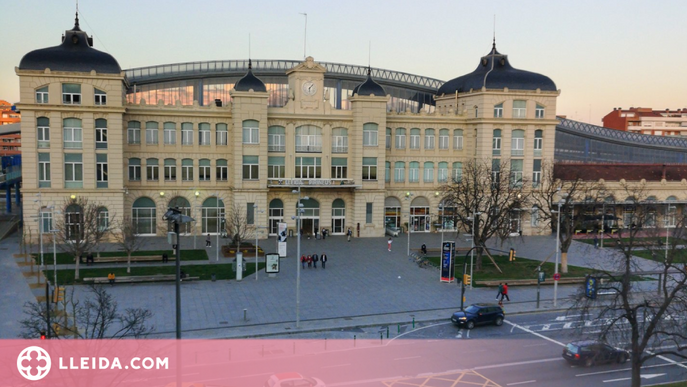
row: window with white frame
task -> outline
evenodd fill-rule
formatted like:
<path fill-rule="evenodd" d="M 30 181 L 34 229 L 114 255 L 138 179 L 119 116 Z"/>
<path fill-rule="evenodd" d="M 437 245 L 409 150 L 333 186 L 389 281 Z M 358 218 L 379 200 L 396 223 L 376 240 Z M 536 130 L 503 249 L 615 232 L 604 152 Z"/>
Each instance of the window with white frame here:
<path fill-rule="evenodd" d="M 542 155 L 543 141 L 543 132 L 540 128 L 539 130 L 535 130 L 534 147 L 534 157 L 538 157 Z"/>
<path fill-rule="evenodd" d="M 411 183 L 415 183 L 419 182 L 419 162 L 415 161 L 409 163 L 409 182 Z"/>
<path fill-rule="evenodd" d="M 540 225 L 540 211 L 538 207 L 533 207 L 531 210 L 531 227 L 539 227 Z"/>
<path fill-rule="evenodd" d="M 524 155 L 524 149 L 525 137 L 524 139 L 525 134 L 524 130 L 517 129 L 512 131 L 511 144 L 511 156 L 515 156 L 515 157 Z"/>
<path fill-rule="evenodd" d="M 541 168 L 542 170 L 542 160 L 540 159 L 536 159 L 534 160 L 533 161 L 533 173 L 532 184 L 534 188 L 538 188 L 539 187 L 541 183 L 542 173 Z"/>
<path fill-rule="evenodd" d="M 400 161 L 396 161 L 394 165 L 394 182 L 398 183 L 402 183 L 405 182 L 405 162 Z"/>
<path fill-rule="evenodd" d="M 404 128 L 398 128 L 396 129 L 395 142 L 395 148 L 398 149 L 405 149 L 406 145 L 406 129 Z"/>
<path fill-rule="evenodd" d="M 347 158 L 331 158 L 331 179 L 347 179 Z"/>
<path fill-rule="evenodd" d="M 228 125 L 225 123 L 220 123 L 216 124 L 216 145 L 219 146 L 226 146 L 228 143 Z"/>
<path fill-rule="evenodd" d="M 164 177 L 165 181 L 176 181 L 177 177 L 177 173 L 176 160 L 174 159 L 169 158 L 164 160 Z"/>
<path fill-rule="evenodd" d="M 255 180 L 259 179 L 259 156 L 243 156 L 243 180 Z"/>
<path fill-rule="evenodd" d="M 526 101 L 524 100 L 514 100 L 513 103 L 513 118 L 526 118 Z"/>
<path fill-rule="evenodd" d="M 82 124 L 81 119 L 73 118 L 67 118 L 63 120 L 63 131 L 64 149 L 82 149 Z"/>
<path fill-rule="evenodd" d="M 108 188 L 108 159 L 107 154 L 102 154 L 98 153 L 96 156 L 96 188 Z"/>
<path fill-rule="evenodd" d="M 295 133 L 296 144 L 295 145 L 296 152 L 322 152 L 322 129 L 316 126 L 310 125 L 304 125 L 296 128 Z"/>
<path fill-rule="evenodd" d="M 81 84 L 74 84 L 66 83 L 62 85 L 62 94 L 63 104 L 67 104 L 80 105 L 81 103 Z"/>
<path fill-rule="evenodd" d="M 228 163 L 226 159 L 220 159 L 216 160 L 216 180 L 219 181 L 227 181 L 228 179 Z"/>
<path fill-rule="evenodd" d="M 314 178 L 321 178 L 321 157 L 296 157 L 295 168 L 295 178 L 299 179 Z"/>
<path fill-rule="evenodd" d="M 94 101 L 95 105 L 106 105 L 107 103 L 107 96 L 105 91 L 95 88 L 94 89 Z"/>
<path fill-rule="evenodd" d="M 378 146 L 378 125 L 375 123 L 365 123 L 363 126 L 363 146 Z"/>
<path fill-rule="evenodd" d="M 439 183 L 446 183 L 448 180 L 448 176 L 449 172 L 448 167 L 448 162 L 439 162 L 438 165 L 438 169 L 437 178 Z"/>
<path fill-rule="evenodd" d="M 49 118 L 45 117 L 37 117 L 37 144 L 38 148 L 50 148 L 50 137 Z"/>
<path fill-rule="evenodd" d="M 363 157 L 363 161 L 362 178 L 364 180 L 377 180 L 377 157 Z"/>
<path fill-rule="evenodd" d="M 134 225 L 136 234 L 141 235 L 155 235 L 157 231 L 156 224 L 157 219 L 155 202 L 151 199 L 146 197 L 140 197 L 132 204 L 132 221 Z"/>
<path fill-rule="evenodd" d="M 492 153 L 493 156 L 497 156 L 501 155 L 501 129 L 494 129 L 493 132 Z"/>
<path fill-rule="evenodd" d="M 501 167 L 501 163 L 500 159 L 492 159 L 491 178 L 492 176 L 492 185 L 496 185 L 496 186 L 500 185 L 500 181 L 501 177 L 500 173 Z"/>
<path fill-rule="evenodd" d="M 392 136 L 392 129 L 390 128 L 386 128 L 386 134 L 385 145 L 386 149 L 391 149 L 391 146 L 392 142 L 391 140 Z"/>
<path fill-rule="evenodd" d="M 434 163 L 432 162 L 425 162 L 424 164 L 423 181 L 426 183 L 433 183 L 434 181 Z"/>
<path fill-rule="evenodd" d="M 449 130 L 447 129 L 441 129 L 439 132 L 439 149 L 448 149 L 449 147 Z"/>
<path fill-rule="evenodd" d="M 268 158 L 268 178 L 279 179 L 285 177 L 285 157 L 281 156 L 276 157 L 270 156 Z"/>
<path fill-rule="evenodd" d="M 186 145 L 188 146 L 193 145 L 193 124 L 189 122 L 185 122 L 181 124 L 182 144 L 182 145 Z"/>
<path fill-rule="evenodd" d="M 129 121 L 127 129 L 127 140 L 128 144 L 133 145 L 137 145 L 141 143 L 141 126 L 140 122 L 136 121 Z"/>
<path fill-rule="evenodd" d="M 146 124 L 146 145 L 158 145 L 159 139 L 159 126 L 157 122 L 152 121 L 148 121 Z"/>
<path fill-rule="evenodd" d="M 522 186 L 523 172 L 523 160 L 511 160 L 510 165 L 511 163 L 511 187 L 518 187 Z"/>
<path fill-rule="evenodd" d="M 458 183 L 462 181 L 463 168 L 462 163 L 463 162 L 454 162 L 452 166 L 452 180 L 456 183 Z"/>
<path fill-rule="evenodd" d="M 285 128 L 281 126 L 270 126 L 268 129 L 268 152 L 285 152 Z"/>
<path fill-rule="evenodd" d="M 199 181 L 210 181 L 211 177 L 211 163 L 209 159 L 200 159 L 199 162 Z"/>
<path fill-rule="evenodd" d="M 64 154 L 65 165 L 65 188 L 83 188 L 83 167 L 82 154 L 68 153 Z"/>
<path fill-rule="evenodd" d="M 83 236 L 83 222 L 82 211 L 81 207 L 76 204 L 72 204 L 67 207 L 65 215 L 65 225 L 67 237 L 68 240 L 73 241 L 81 240 Z"/>
<path fill-rule="evenodd" d="M 177 132 L 176 127 L 176 123 L 172 122 L 165 122 L 163 125 L 163 130 L 164 144 L 167 145 L 175 145 L 176 143 L 176 138 Z"/>
<path fill-rule="evenodd" d="M 244 120 L 243 123 L 243 144 L 259 144 L 259 122 L 255 120 Z"/>
<path fill-rule="evenodd" d="M 49 96 L 48 98 L 49 93 L 48 86 L 47 86 L 40 88 L 36 89 L 36 103 L 41 104 L 45 104 L 49 103 Z"/>
<path fill-rule="evenodd" d="M 538 104 L 536 105 L 535 114 L 535 118 L 539 119 L 543 119 L 545 114 L 545 110 L 544 106 Z"/>
<path fill-rule="evenodd" d="M 494 105 L 494 118 L 502 118 L 503 116 L 503 103 L 498 104 Z"/>
<path fill-rule="evenodd" d="M 388 161 L 386 161 L 385 164 L 385 182 L 390 182 L 391 178 L 391 163 Z"/>
<path fill-rule="evenodd" d="M 107 149 L 108 145 L 107 120 L 105 119 L 95 119 L 95 145 L 96 149 Z"/>
<path fill-rule="evenodd" d="M 192 159 L 182 159 L 182 181 L 193 181 L 194 179 L 193 167 L 194 167 Z"/>
<path fill-rule="evenodd" d="M 97 210 L 97 226 L 99 231 L 104 231 L 108 229 L 109 229 L 109 212 L 107 208 L 105 207 L 99 207 Z"/>
<path fill-rule="evenodd" d="M 154 158 L 150 158 L 146 159 L 146 175 L 147 181 L 159 181 L 159 168 L 158 159 Z"/>
<path fill-rule="evenodd" d="M 48 233 L 52 232 L 53 228 L 53 225 L 52 212 L 48 211 L 40 210 L 41 216 L 41 224 L 42 232 L 44 233 Z"/>
<path fill-rule="evenodd" d="M 463 130 L 461 129 L 455 129 L 453 135 L 453 149 L 456 150 L 462 150 L 463 148 Z"/>
<path fill-rule="evenodd" d="M 412 128 L 410 131 L 410 134 L 409 149 L 420 149 L 420 133 L 421 133 L 420 129 L 416 128 Z"/>
<path fill-rule="evenodd" d="M 430 150 L 434 149 L 435 147 L 435 143 L 436 139 L 435 134 L 435 130 L 433 129 L 426 129 L 425 132 L 425 149 Z"/>
<path fill-rule="evenodd" d="M 332 131 L 332 153 L 348 153 L 348 132 L 346 128 L 333 128 Z"/>
<path fill-rule="evenodd" d="M 51 187 L 50 157 L 50 153 L 38 153 L 38 177 L 39 187 L 44 188 Z"/>
<path fill-rule="evenodd" d="M 666 199 L 666 205 L 664 211 L 664 228 L 674 228 L 676 225 L 677 215 L 676 196 L 671 196 Z"/>
<path fill-rule="evenodd" d="M 130 158 L 128 163 L 129 179 L 131 181 L 140 181 L 141 179 L 141 162 L 139 158 Z"/>
<path fill-rule="evenodd" d="M 208 123 L 200 123 L 199 126 L 199 144 L 202 146 L 210 146 L 211 144 L 211 135 L 210 124 Z"/>

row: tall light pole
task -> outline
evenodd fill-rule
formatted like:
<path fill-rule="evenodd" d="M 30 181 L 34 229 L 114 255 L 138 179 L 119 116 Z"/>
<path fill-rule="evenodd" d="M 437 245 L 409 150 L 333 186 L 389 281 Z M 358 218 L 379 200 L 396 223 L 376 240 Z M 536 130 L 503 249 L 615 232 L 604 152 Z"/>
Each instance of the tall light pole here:
<path fill-rule="evenodd" d="M 255 278 L 256 282 L 258 279 L 258 275 L 259 271 L 258 266 L 258 230 L 259 229 L 258 222 L 258 218 L 257 214 L 259 213 L 263 213 L 266 211 L 262 210 L 258 211 L 258 205 L 254 203 L 253 207 L 254 211 L 255 237 Z"/>
<path fill-rule="evenodd" d="M 194 188 L 190 188 L 193 192 L 194 196 L 193 207 L 197 212 L 198 209 L 197 204 L 197 200 L 200 194 L 201 193 Z M 193 243 L 194 251 L 196 248 L 196 236 L 197 232 L 196 228 L 197 226 L 195 223 L 192 227 L 193 237 Z"/>
<path fill-rule="evenodd" d="M 44 270 L 43 247 L 43 218 L 42 197 L 42 193 L 39 192 L 35 195 L 39 198 L 33 202 L 39 202 L 39 210 L 38 217 L 39 227 L 40 261 L 40 271 Z M 37 278 L 40 284 L 40 272 Z"/>
<path fill-rule="evenodd" d="M 216 261 L 219 262 L 219 247 L 220 243 L 219 243 L 221 219 L 220 218 L 220 210 L 219 201 L 221 200 L 224 205 L 224 199 L 220 195 L 218 191 L 216 194 L 215 192 L 216 202 L 216 210 L 217 226 L 216 247 Z M 240 249 L 240 246 L 237 247 Z"/>
<path fill-rule="evenodd" d="M 174 222 L 174 231 L 176 235 L 176 282 L 176 338 L 181 340 L 181 305 L 180 284 L 181 280 L 180 257 L 180 225 L 195 221 L 193 218 L 182 214 L 178 208 L 172 208 L 170 207 L 166 213 L 162 217 L 163 221 L 170 221 Z"/>
<path fill-rule="evenodd" d="M 473 275 L 474 259 L 475 236 L 476 230 L 477 216 L 482 214 L 480 213 L 482 212 L 477 212 L 473 210 L 472 217 L 472 236 L 471 241 L 470 262 L 471 260 L 470 267 L 470 277 L 471 279 Z M 470 289 L 472 289 L 472 281 L 470 281 Z"/>
<path fill-rule="evenodd" d="M 600 248 L 603 248 L 603 246 L 605 235 L 605 205 L 606 201 L 604 197 L 602 205 L 602 219 L 601 232 L 602 236 L 600 244 Z"/>
<path fill-rule="evenodd" d="M 299 328 L 300 324 L 300 276 L 301 266 L 300 259 L 301 253 L 300 249 L 301 229 L 301 214 L 304 212 L 303 205 L 300 200 L 309 200 L 309 196 L 301 197 L 301 187 L 299 186 L 297 190 L 292 190 L 292 193 L 298 193 L 298 199 L 296 209 L 296 215 L 295 217 L 297 221 L 297 255 L 296 259 L 297 267 L 296 290 L 296 328 Z"/>
<path fill-rule="evenodd" d="M 557 224 L 556 253 L 556 259 L 555 264 L 554 275 L 558 274 L 559 265 L 560 257 L 560 226 L 561 212 L 562 198 L 558 202 L 557 220 L 558 226 Z M 554 279 L 554 291 L 553 306 L 555 307 L 557 304 L 557 289 L 558 281 Z"/>
<path fill-rule="evenodd" d="M 414 194 L 410 192 L 406 192 L 405 198 L 408 202 L 409 207 L 408 210 L 408 220 L 409 220 L 408 224 L 408 228 L 407 233 L 408 231 L 407 244 L 407 256 L 410 256 L 410 237 L 412 222 L 411 214 L 410 209 L 410 199 L 413 195 Z"/>

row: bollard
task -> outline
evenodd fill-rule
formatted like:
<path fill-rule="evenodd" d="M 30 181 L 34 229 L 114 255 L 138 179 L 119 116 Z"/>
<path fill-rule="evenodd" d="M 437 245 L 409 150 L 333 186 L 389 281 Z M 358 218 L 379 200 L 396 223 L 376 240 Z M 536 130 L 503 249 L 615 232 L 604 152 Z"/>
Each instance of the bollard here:
<path fill-rule="evenodd" d="M 356 335 L 354 335 L 354 347 L 356 347 Z"/>
<path fill-rule="evenodd" d="M 400 334 L 400 322 L 398 325 L 398 334 Z"/>
<path fill-rule="evenodd" d="M 412 328 L 415 329 L 415 317 L 413 317 L 412 324 Z"/>
<path fill-rule="evenodd" d="M 243 310 L 244 320 L 245 321 L 247 321 L 247 309 L 244 308 Z"/>
<path fill-rule="evenodd" d="M 389 326 L 387 326 L 386 333 L 386 337 L 389 338 Z"/>

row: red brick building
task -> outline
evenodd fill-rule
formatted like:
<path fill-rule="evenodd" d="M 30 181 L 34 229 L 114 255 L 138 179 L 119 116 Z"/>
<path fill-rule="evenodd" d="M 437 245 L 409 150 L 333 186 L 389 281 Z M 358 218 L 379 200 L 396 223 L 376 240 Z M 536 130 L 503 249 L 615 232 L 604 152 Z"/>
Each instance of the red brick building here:
<path fill-rule="evenodd" d="M 602 119 L 604 127 L 619 130 L 627 131 L 644 134 L 669 136 L 674 135 L 679 135 L 683 136 L 687 135 L 687 108 L 672 110 L 668 109 L 664 110 L 654 110 L 651 108 L 632 107 L 629 109 L 615 108 Z"/>
<path fill-rule="evenodd" d="M 14 134 L 0 135 L 0 156 L 8 156 L 21 154 L 21 133 Z M 0 125 L 6 125 L 19 123 L 21 120 L 21 116 L 20 112 L 12 110 L 12 104 L 4 100 L 0 100 Z"/>

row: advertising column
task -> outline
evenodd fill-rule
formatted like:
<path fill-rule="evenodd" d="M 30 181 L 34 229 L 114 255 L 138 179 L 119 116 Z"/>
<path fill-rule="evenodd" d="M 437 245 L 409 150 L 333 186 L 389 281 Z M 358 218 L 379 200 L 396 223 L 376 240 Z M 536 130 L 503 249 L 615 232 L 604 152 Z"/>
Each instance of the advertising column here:
<path fill-rule="evenodd" d="M 441 254 L 441 282 L 453 282 L 454 278 L 455 242 L 451 241 L 443 242 Z"/>
<path fill-rule="evenodd" d="M 287 253 L 287 242 L 286 244 L 287 236 L 287 223 L 281 221 L 278 225 L 278 237 L 277 235 L 278 243 L 278 253 L 280 258 L 286 257 Z"/>

